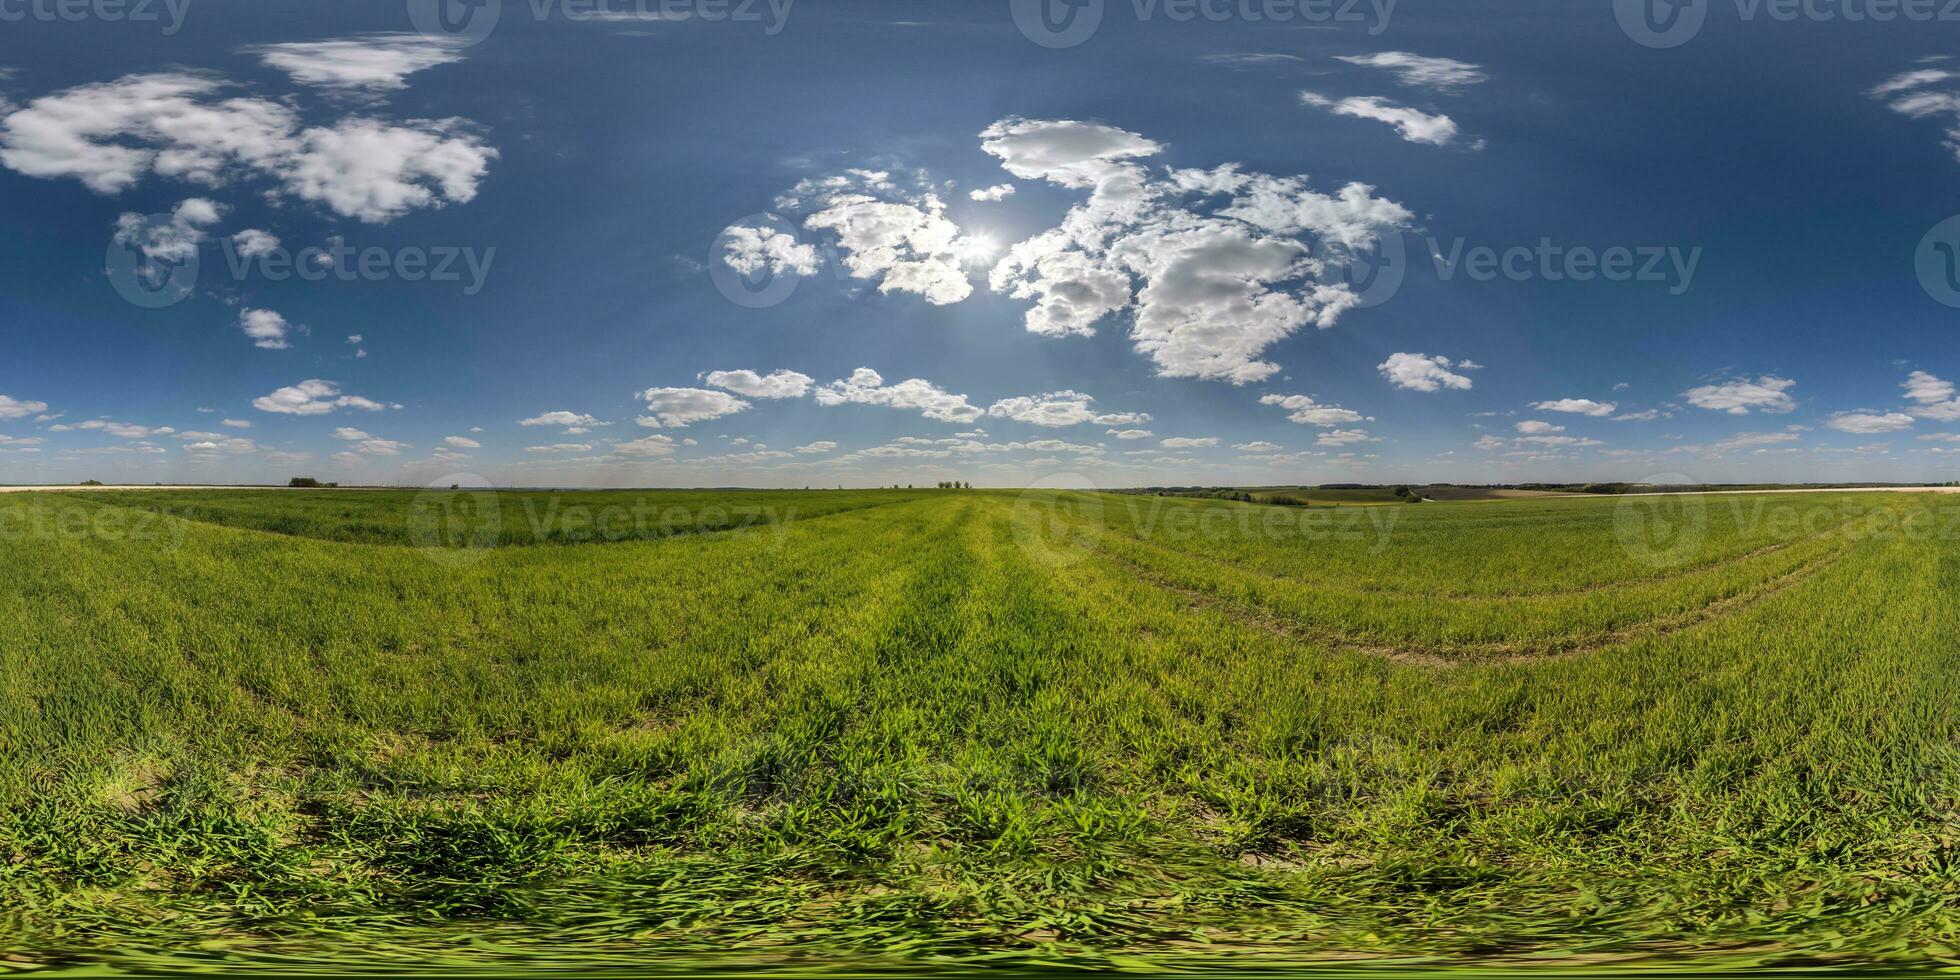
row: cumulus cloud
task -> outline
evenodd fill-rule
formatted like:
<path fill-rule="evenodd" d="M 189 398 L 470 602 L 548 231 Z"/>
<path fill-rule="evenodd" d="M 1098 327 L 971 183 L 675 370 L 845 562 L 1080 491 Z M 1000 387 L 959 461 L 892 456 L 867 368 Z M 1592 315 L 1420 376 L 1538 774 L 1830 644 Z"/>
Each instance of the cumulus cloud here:
<path fill-rule="evenodd" d="M 752 397 L 768 399 L 800 398 L 806 394 L 814 381 L 811 377 L 795 371 L 779 369 L 764 377 L 751 370 L 744 369 L 732 371 L 710 371 L 701 376 L 706 384 Z"/>
<path fill-rule="evenodd" d="M 1310 91 L 1301 91 L 1298 97 L 1301 104 L 1329 110 L 1334 114 L 1382 122 L 1394 128 L 1405 141 L 1441 146 L 1452 142 L 1460 134 L 1456 124 L 1448 115 L 1427 113 L 1407 106 L 1401 106 L 1376 96 L 1360 96 L 1332 99 Z"/>
<path fill-rule="evenodd" d="M 1093 397 L 1077 392 L 1065 390 L 1038 395 L 1009 398 L 995 402 L 987 411 L 988 416 L 1001 417 L 1042 426 L 1061 427 L 1087 423 L 1105 426 L 1126 426 L 1150 421 L 1151 416 L 1146 413 L 1098 413 L 1090 407 Z"/>
<path fill-rule="evenodd" d="M 965 395 L 951 393 L 925 380 L 915 378 L 887 386 L 877 371 L 862 367 L 853 372 L 850 378 L 836 381 L 815 390 L 815 398 L 820 405 L 829 406 L 848 404 L 884 405 L 892 408 L 918 410 L 926 418 L 944 422 L 967 423 L 981 418 L 986 412 L 969 403 Z"/>
<path fill-rule="evenodd" d="M 1400 51 L 1385 51 L 1365 55 L 1335 56 L 1335 60 L 1357 65 L 1383 69 L 1394 73 L 1401 84 L 1407 86 L 1449 90 L 1485 82 L 1489 78 L 1477 65 L 1443 57 L 1428 57 Z"/>
<path fill-rule="evenodd" d="M 1467 391 L 1472 387 L 1471 379 L 1461 374 L 1453 372 L 1451 359 L 1440 355 L 1432 357 L 1422 353 L 1398 353 L 1391 354 L 1387 360 L 1377 366 L 1378 371 L 1395 387 L 1424 392 L 1432 392 L 1445 388 Z M 1464 362 L 1467 368 L 1473 362 Z"/>
<path fill-rule="evenodd" d="M 1254 440 L 1249 442 L 1234 444 L 1233 448 L 1241 452 L 1256 453 L 1267 453 L 1276 452 L 1284 448 L 1279 445 L 1271 442 Z"/>
<path fill-rule="evenodd" d="M 839 444 L 834 441 L 823 440 L 796 447 L 794 453 L 808 455 L 829 453 L 837 449 Z"/>
<path fill-rule="evenodd" d="M 768 228 L 748 226 L 730 226 L 723 231 L 723 262 L 743 276 L 753 276 L 764 271 L 774 275 L 814 275 L 819 268 L 820 258 L 814 245 L 800 243 L 788 233 Z"/>
<path fill-rule="evenodd" d="M 1199 437 L 1195 438 L 1179 437 L 1161 439 L 1160 446 L 1169 449 L 1206 448 L 1216 447 L 1220 441 L 1217 437 Z"/>
<path fill-rule="evenodd" d="M 992 290 L 1035 302 L 1024 317 L 1027 330 L 1049 336 L 1090 335 L 1103 318 L 1128 312 L 1133 346 L 1156 363 L 1159 375 L 1249 382 L 1269 377 L 1280 369 L 1260 357 L 1268 347 L 1308 324 L 1327 328 L 1359 299 L 1345 283 L 1321 279 L 1325 251 L 1368 247 L 1378 235 L 1404 226 L 1412 217 L 1400 204 L 1375 198 L 1367 185 L 1349 184 L 1333 197 L 1310 190 L 1303 179 L 1243 173 L 1230 165 L 1212 170 L 1168 170 L 1155 177 L 1143 161 L 1161 151 L 1161 145 L 1138 134 L 1098 123 L 1009 117 L 982 131 L 982 148 L 1014 176 L 1089 191 L 1087 200 L 1071 209 L 1058 226 L 1012 246 L 988 276 Z"/>
<path fill-rule="evenodd" d="M 655 457 L 672 455 L 676 452 L 675 442 L 671 437 L 661 434 L 652 434 L 636 440 L 618 442 L 613 445 L 613 452 L 617 455 L 631 457 Z"/>
<path fill-rule="evenodd" d="M 1834 413 L 1825 423 L 1828 427 L 1838 431 L 1860 435 L 1893 432 L 1909 428 L 1915 423 L 1912 415 L 1898 412 L 1883 413 L 1864 411 Z"/>
<path fill-rule="evenodd" d="M 414 209 L 471 201 L 497 150 L 486 146 L 463 119 L 390 121 L 352 116 L 324 125 L 302 126 L 297 111 L 283 102 L 229 93 L 229 83 L 209 74 L 176 72 L 129 75 L 111 82 L 85 84 L 38 98 L 0 118 L 0 164 L 31 177 L 76 179 L 100 194 L 120 194 L 150 173 L 216 188 L 246 176 L 271 179 L 282 192 L 367 223 L 383 223 Z"/>
<path fill-rule="evenodd" d="M 1944 380 L 1927 372 L 1916 370 L 1911 372 L 1901 386 L 1909 400 L 1923 404 L 1945 401 L 1955 396 L 1955 386 L 1952 382 Z"/>
<path fill-rule="evenodd" d="M 969 193 L 969 198 L 974 201 L 981 202 L 997 202 L 1013 195 L 1016 191 L 1016 185 L 1009 183 L 1003 183 L 994 186 L 973 189 Z"/>
<path fill-rule="evenodd" d="M 245 229 L 234 234 L 231 238 L 236 253 L 239 257 L 248 259 L 261 257 L 274 253 L 280 246 L 281 242 L 279 238 L 261 229 Z"/>
<path fill-rule="evenodd" d="M 1701 408 L 1742 415 L 1755 411 L 1777 414 L 1793 411 L 1796 407 L 1795 401 L 1787 392 L 1795 384 L 1794 380 L 1767 375 L 1752 381 L 1744 377 L 1721 383 L 1695 387 L 1682 394 L 1691 405 Z"/>
<path fill-rule="evenodd" d="M 372 411 L 379 411 L 400 405 L 387 405 L 361 396 L 343 394 L 337 382 L 318 379 L 309 379 L 292 386 L 280 388 L 266 396 L 255 399 L 253 405 L 257 410 L 279 414 L 308 415 L 326 414 L 343 407 Z"/>
<path fill-rule="evenodd" d="M 1322 447 L 1337 447 L 1375 441 L 1365 430 L 1355 429 L 1334 429 L 1319 434 L 1316 439 L 1316 445 Z"/>
<path fill-rule="evenodd" d="M 751 404 L 726 392 L 696 388 L 670 387 L 654 387 L 641 392 L 639 396 L 647 402 L 650 415 L 637 418 L 639 424 L 651 428 L 682 428 L 694 423 L 707 421 L 747 410 Z"/>
<path fill-rule="evenodd" d="M 449 446 L 462 449 L 474 449 L 481 448 L 481 442 L 465 437 L 452 435 L 445 437 L 444 442 Z"/>
<path fill-rule="evenodd" d="M 1515 428 L 1518 432 L 1531 435 L 1537 435 L 1564 431 L 1564 427 L 1540 420 L 1524 420 L 1516 423 Z"/>
<path fill-rule="evenodd" d="M 240 311 L 239 325 L 247 337 L 253 340 L 255 347 L 266 349 L 285 349 L 290 346 L 287 337 L 290 326 L 282 315 L 269 309 L 246 308 Z"/>
<path fill-rule="evenodd" d="M 566 410 L 547 411 L 536 416 L 518 420 L 517 424 L 528 427 L 541 426 L 564 426 L 569 428 L 582 430 L 588 427 L 607 424 L 588 414 L 574 412 Z"/>
<path fill-rule="evenodd" d="M 1119 440 L 1138 440 L 1152 437 L 1155 432 L 1145 429 L 1133 428 L 1131 429 L 1107 429 L 1105 433 Z"/>
<path fill-rule="evenodd" d="M 1337 406 L 1319 403 L 1310 396 L 1269 394 L 1260 399 L 1260 404 L 1279 407 L 1289 411 L 1289 420 L 1296 423 L 1326 427 L 1374 420 L 1357 412 Z"/>
<path fill-rule="evenodd" d="M 115 244 L 140 251 L 149 261 L 174 265 L 189 261 L 197 256 L 199 247 L 206 237 L 205 228 L 217 222 L 223 214 L 223 207 L 203 198 L 192 198 L 179 202 L 167 219 L 154 221 L 140 214 L 129 212 L 119 215 L 112 238 Z"/>
<path fill-rule="evenodd" d="M 12 420 L 46 412 L 48 408 L 47 402 L 17 399 L 8 395 L 0 394 L 0 420 Z"/>
<path fill-rule="evenodd" d="M 185 452 L 195 457 L 216 457 L 226 455 L 246 455 L 259 451 L 255 441 L 249 438 L 237 437 L 217 437 L 189 442 L 183 446 Z"/>
<path fill-rule="evenodd" d="M 1923 371 L 1913 371 L 1902 384 L 1906 397 L 1916 404 L 1907 410 L 1912 417 L 1944 422 L 1960 421 L 1960 398 L 1955 398 L 1955 384 Z"/>
<path fill-rule="evenodd" d="M 804 228 L 833 235 L 844 269 L 854 278 L 877 281 L 880 293 L 912 292 L 934 305 L 957 303 L 971 294 L 971 284 L 960 267 L 960 251 L 969 245 L 956 225 L 944 215 L 945 205 L 932 190 L 901 187 L 888 172 L 856 169 L 832 177 L 806 179 L 776 200 L 779 209 L 806 214 Z"/>
<path fill-rule="evenodd" d="M 1601 402 L 1583 398 L 1563 398 L 1533 403 L 1531 407 L 1538 410 L 1578 414 L 1594 417 L 1607 417 L 1617 410 L 1617 404 L 1609 402 Z"/>
<path fill-rule="evenodd" d="M 171 426 L 150 426 L 105 419 L 93 419 L 71 425 L 54 425 L 49 427 L 49 432 L 63 432 L 72 430 L 91 431 L 101 431 L 118 438 L 134 440 L 160 435 L 172 435 L 177 431 Z"/>
<path fill-rule="evenodd" d="M 245 52 L 258 55 L 263 64 L 286 73 L 300 84 L 331 89 L 375 92 L 404 89 L 407 75 L 462 60 L 466 45 L 456 39 L 412 33 L 380 33 L 320 42 L 293 42 L 247 47 Z"/>

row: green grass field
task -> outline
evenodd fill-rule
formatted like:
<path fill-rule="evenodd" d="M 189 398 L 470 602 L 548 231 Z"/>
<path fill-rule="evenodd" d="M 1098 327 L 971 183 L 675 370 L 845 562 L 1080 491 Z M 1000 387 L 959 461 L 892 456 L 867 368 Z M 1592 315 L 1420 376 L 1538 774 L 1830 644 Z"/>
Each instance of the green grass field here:
<path fill-rule="evenodd" d="M 454 968 L 1044 964 L 1157 967 L 1558 965 L 1935 965 L 1960 943 L 1960 498 L 1915 494 L 1557 498 L 1318 509 L 1155 497 L 997 491 L 498 493 L 162 491 L 0 495 L 0 945 L 12 966 L 283 969 L 441 963 Z"/>

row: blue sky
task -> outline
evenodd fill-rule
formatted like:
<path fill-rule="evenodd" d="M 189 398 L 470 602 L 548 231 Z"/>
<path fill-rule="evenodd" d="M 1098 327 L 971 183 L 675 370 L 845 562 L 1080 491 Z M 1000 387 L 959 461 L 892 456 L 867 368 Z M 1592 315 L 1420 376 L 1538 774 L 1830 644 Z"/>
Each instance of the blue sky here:
<path fill-rule="evenodd" d="M 431 25 L 423 0 L 338 4 L 273 0 L 152 0 L 135 18 L 112 6 L 0 1 L 0 330 L 0 482 L 279 482 L 301 473 L 344 482 L 418 484 L 474 473 L 498 485 L 853 486 L 965 479 L 980 485 L 1552 481 L 1681 477 L 1704 481 L 1949 480 L 1960 448 L 1960 295 L 1946 282 L 1959 240 L 1960 82 L 1960 23 L 1854 18 L 1870 0 L 1812 4 L 1830 20 L 1738 0 L 1706 0 L 1706 23 L 1657 47 L 1599 3 L 1252 4 L 1109 0 L 1079 43 L 1021 26 L 1017 2 L 715 2 L 491 0 L 456 34 Z"/>

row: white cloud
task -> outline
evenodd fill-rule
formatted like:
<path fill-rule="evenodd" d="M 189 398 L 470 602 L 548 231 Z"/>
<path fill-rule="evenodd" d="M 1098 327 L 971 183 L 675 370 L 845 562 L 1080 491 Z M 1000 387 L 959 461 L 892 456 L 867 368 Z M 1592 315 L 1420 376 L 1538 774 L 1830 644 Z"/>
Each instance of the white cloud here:
<path fill-rule="evenodd" d="M 1301 104 L 1326 109 L 1336 114 L 1381 122 L 1394 127 L 1405 141 L 1442 146 L 1452 142 L 1459 134 L 1457 124 L 1447 115 L 1426 113 L 1413 108 L 1394 104 L 1376 96 L 1357 96 L 1334 100 L 1310 91 L 1302 91 L 1298 97 Z"/>
<path fill-rule="evenodd" d="M 871 368 L 858 368 L 851 377 L 815 389 L 815 398 L 820 405 L 867 404 L 919 410 L 924 417 L 944 422 L 967 423 L 981 418 L 985 413 L 979 408 L 969 403 L 965 395 L 950 393 L 923 379 L 911 379 L 892 385 L 885 385 L 881 376 Z"/>
<path fill-rule="evenodd" d="M 563 426 L 583 429 L 587 427 L 605 424 L 591 415 L 564 410 L 543 412 L 536 416 L 518 420 L 517 424 L 525 427 L 542 426 Z"/>
<path fill-rule="evenodd" d="M 200 243 L 206 239 L 205 227 L 217 222 L 225 211 L 222 206 L 203 198 L 191 198 L 178 203 L 167 221 L 152 221 L 137 213 L 127 212 L 120 215 L 112 238 L 115 244 L 141 251 L 149 260 L 179 265 L 197 256 Z"/>
<path fill-rule="evenodd" d="M 1268 347 L 1309 323 L 1324 329 L 1360 300 L 1344 282 L 1318 282 L 1323 267 L 1303 232 L 1335 250 L 1367 246 L 1382 232 L 1404 226 L 1413 216 L 1398 204 L 1375 198 L 1367 185 L 1349 184 L 1333 197 L 1309 190 L 1303 179 L 1242 173 L 1230 165 L 1209 171 L 1169 170 L 1156 180 L 1139 160 L 1159 153 L 1160 145 L 1137 134 L 1090 122 L 1007 118 L 982 131 L 982 146 L 1012 175 L 1090 191 L 1087 201 L 1071 209 L 1059 226 L 1012 246 L 989 275 L 992 290 L 1035 302 L 1024 320 L 1029 331 L 1052 336 L 1092 334 L 1103 317 L 1129 311 L 1133 346 L 1156 363 L 1159 375 L 1245 382 L 1262 380 L 1280 369 L 1259 357 Z"/>
<path fill-rule="evenodd" d="M 1617 404 L 1610 402 L 1601 402 L 1583 398 L 1562 398 L 1532 403 L 1531 407 L 1538 410 L 1578 414 L 1594 417 L 1603 417 L 1611 415 L 1617 410 Z"/>
<path fill-rule="evenodd" d="M 160 435 L 171 435 L 177 433 L 173 427 L 165 426 L 155 427 L 106 419 L 93 419 L 71 425 L 51 425 L 47 430 L 51 432 L 63 432 L 72 430 L 103 431 L 114 437 L 135 440 Z"/>
<path fill-rule="evenodd" d="M 1315 445 L 1323 447 L 1335 447 L 1375 441 L 1365 430 L 1353 429 L 1335 429 L 1318 434 Z"/>
<path fill-rule="evenodd" d="M 1253 441 L 1244 443 L 1234 444 L 1233 448 L 1241 452 L 1256 453 L 1267 453 L 1276 452 L 1282 449 L 1280 445 L 1265 441 Z"/>
<path fill-rule="evenodd" d="M 238 256 L 246 259 L 257 258 L 274 253 L 280 246 L 281 242 L 279 238 L 261 229 L 245 229 L 234 234 L 231 238 Z"/>
<path fill-rule="evenodd" d="M 1372 417 L 1368 417 L 1354 411 L 1337 406 L 1318 403 L 1311 396 L 1267 394 L 1260 399 L 1261 404 L 1281 407 L 1290 411 L 1289 420 L 1296 423 L 1327 427 L 1364 421 L 1373 421 Z"/>
<path fill-rule="evenodd" d="M 790 234 L 772 229 L 749 226 L 730 226 L 723 231 L 723 262 L 743 276 L 752 276 L 764 270 L 778 276 L 786 274 L 814 275 L 819 268 L 820 258 L 814 245 L 798 243 Z"/>
<path fill-rule="evenodd" d="M 327 414 L 340 407 L 348 407 L 371 411 L 379 411 L 390 407 L 399 408 L 399 405 L 386 405 L 361 396 L 342 394 L 337 382 L 318 379 L 309 379 L 292 386 L 284 387 L 254 400 L 253 406 L 259 410 L 271 413 L 303 415 Z"/>
<path fill-rule="evenodd" d="M 386 222 L 412 209 L 471 201 L 497 150 L 484 144 L 461 119 L 390 121 L 351 116 L 326 125 L 302 127 L 292 106 L 261 98 L 228 95 L 229 83 L 208 74 L 178 72 L 131 75 L 109 82 L 86 84 L 38 98 L 0 119 L 0 164 L 25 175 L 46 178 L 73 177 L 100 194 L 119 194 L 149 174 L 220 188 L 242 176 L 270 177 L 285 194 L 323 204 L 340 215 L 372 223 Z"/>
<path fill-rule="evenodd" d="M 1652 421 L 1661 417 L 1662 413 L 1654 408 L 1641 411 L 1625 413 L 1612 417 L 1611 421 Z"/>
<path fill-rule="evenodd" d="M 639 396 L 647 402 L 651 415 L 641 417 L 637 420 L 641 425 L 652 428 L 679 428 L 741 412 L 749 408 L 751 404 L 725 392 L 698 388 L 656 387 L 641 392 Z"/>
<path fill-rule="evenodd" d="M 1923 404 L 1935 403 L 1952 399 L 1955 395 L 1955 385 L 1924 371 L 1915 370 L 1910 373 L 1906 381 L 1900 384 L 1909 400 Z"/>
<path fill-rule="evenodd" d="M 247 337 L 253 340 L 255 347 L 266 349 L 285 349 L 290 346 L 287 337 L 289 324 L 281 314 L 267 309 L 246 308 L 240 311 L 239 325 Z"/>
<path fill-rule="evenodd" d="M 1387 51 L 1357 56 L 1335 56 L 1336 60 L 1352 64 L 1383 69 L 1393 72 L 1402 85 L 1448 90 L 1484 82 L 1489 78 L 1477 65 L 1442 57 L 1428 57 L 1400 51 Z"/>
<path fill-rule="evenodd" d="M 189 443 L 183 447 L 186 452 L 194 456 L 245 455 L 257 452 L 259 447 L 253 439 L 240 437 L 220 438 L 202 440 Z"/>
<path fill-rule="evenodd" d="M 652 434 L 636 440 L 626 441 L 614 444 L 613 451 L 617 455 L 633 457 L 671 456 L 676 451 L 674 439 L 662 434 Z"/>
<path fill-rule="evenodd" d="M 809 455 L 830 453 L 838 448 L 838 442 L 824 440 L 814 442 L 795 448 L 794 453 Z"/>
<path fill-rule="evenodd" d="M 410 33 L 382 33 L 321 42 L 293 42 L 247 47 L 244 52 L 258 55 L 265 65 L 285 72 L 300 84 L 333 89 L 358 89 L 373 92 L 404 89 L 409 74 L 462 60 L 465 45 L 452 38 Z"/>
<path fill-rule="evenodd" d="M 444 442 L 449 446 L 461 449 L 479 449 L 482 445 L 479 441 L 465 437 L 452 435 L 445 437 Z"/>
<path fill-rule="evenodd" d="M 1433 392 L 1443 388 L 1467 390 L 1472 387 L 1472 379 L 1450 370 L 1452 363 L 1451 359 L 1440 355 L 1432 357 L 1422 353 L 1398 353 L 1391 354 L 1377 369 L 1395 387 L 1424 392 Z"/>
<path fill-rule="evenodd" d="M 1540 420 L 1523 420 L 1515 424 L 1516 431 L 1526 434 L 1537 435 L 1564 431 L 1564 427 Z"/>
<path fill-rule="evenodd" d="M 560 443 L 556 444 L 526 447 L 525 451 L 529 453 L 567 453 L 588 452 L 593 449 L 593 445 L 581 443 Z"/>
<path fill-rule="evenodd" d="M 1796 403 L 1786 391 L 1796 384 L 1793 380 L 1766 375 L 1752 381 L 1742 377 L 1727 382 L 1696 387 L 1682 393 L 1689 403 L 1697 407 L 1740 415 L 1748 414 L 1753 410 L 1776 414 L 1794 411 Z"/>
<path fill-rule="evenodd" d="M 1934 90 L 1928 87 L 1954 79 L 1955 74 L 1943 70 L 1923 69 L 1899 74 L 1868 91 L 1872 97 L 1888 101 L 1888 108 L 1910 118 L 1946 117 L 1945 143 L 1949 151 L 1960 159 L 1960 91 Z"/>
<path fill-rule="evenodd" d="M 766 376 L 762 376 L 751 370 L 744 369 L 732 371 L 710 371 L 701 377 L 709 385 L 752 397 L 768 399 L 800 398 L 807 393 L 813 381 L 810 376 L 788 370 L 777 370 Z"/>
<path fill-rule="evenodd" d="M 944 204 L 934 192 L 902 190 L 885 171 L 853 170 L 829 178 L 807 179 L 779 198 L 777 204 L 785 210 L 810 212 L 803 222 L 806 229 L 833 233 L 844 269 L 857 279 L 877 280 L 880 293 L 913 292 L 935 305 L 957 303 L 971 294 L 971 285 L 960 266 L 960 252 L 969 245 L 956 225 L 944 215 Z"/>
<path fill-rule="evenodd" d="M 331 434 L 333 438 L 348 441 L 354 441 L 372 438 L 370 434 L 362 430 L 352 427 L 338 427 Z"/>
<path fill-rule="evenodd" d="M 12 420 L 48 411 L 47 403 L 39 401 L 17 399 L 0 393 L 0 420 Z"/>
<path fill-rule="evenodd" d="M 1089 406 L 1094 400 L 1090 395 L 1065 390 L 1033 396 L 1021 396 L 997 401 L 987 411 L 988 415 L 1047 427 L 1061 427 L 1087 423 L 1105 426 L 1126 426 L 1151 421 L 1148 413 L 1097 413 Z"/>
<path fill-rule="evenodd" d="M 1011 183 L 1004 183 L 993 186 L 973 189 L 969 193 L 969 199 L 978 202 L 996 202 L 1013 195 L 1016 191 L 1016 186 Z"/>
<path fill-rule="evenodd" d="M 254 424 L 249 420 L 226 418 L 221 420 L 220 424 L 226 427 L 237 428 L 251 428 Z"/>
<path fill-rule="evenodd" d="M 1168 449 L 1207 448 L 1216 447 L 1221 441 L 1216 437 L 1204 437 L 1196 438 L 1174 437 L 1161 440 L 1160 445 Z"/>
<path fill-rule="evenodd" d="M 1151 430 L 1136 428 L 1130 429 L 1112 429 L 1106 430 L 1106 434 L 1120 440 L 1135 440 L 1149 438 L 1155 434 Z"/>
<path fill-rule="evenodd" d="M 1798 441 L 1801 437 L 1795 432 L 1743 432 L 1711 444 L 1708 448 L 1717 452 L 1721 452 L 1744 448 L 1782 444 Z M 1694 451 L 1700 447 L 1679 447 L 1687 451 Z"/>
<path fill-rule="evenodd" d="M 1914 423 L 1913 416 L 1900 412 L 1880 413 L 1859 411 L 1834 413 L 1826 423 L 1828 427 L 1842 432 L 1864 435 L 1899 431 L 1911 427 Z"/>

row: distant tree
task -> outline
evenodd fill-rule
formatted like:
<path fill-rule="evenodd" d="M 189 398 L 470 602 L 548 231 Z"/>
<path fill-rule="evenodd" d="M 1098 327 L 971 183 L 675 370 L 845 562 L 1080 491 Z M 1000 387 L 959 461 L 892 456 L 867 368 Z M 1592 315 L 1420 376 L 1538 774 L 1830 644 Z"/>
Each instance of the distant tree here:
<path fill-rule="evenodd" d="M 91 479 L 83 481 L 80 485 L 83 486 L 103 486 L 102 481 Z"/>
<path fill-rule="evenodd" d="M 317 478 L 309 477 L 294 477 L 289 481 L 288 488 L 317 488 L 321 486 L 320 482 Z"/>

